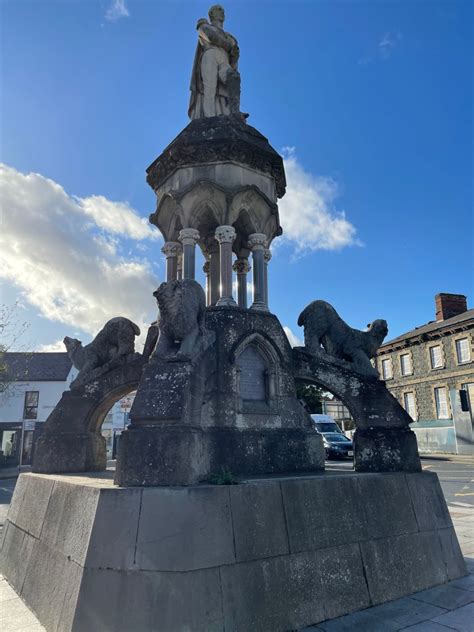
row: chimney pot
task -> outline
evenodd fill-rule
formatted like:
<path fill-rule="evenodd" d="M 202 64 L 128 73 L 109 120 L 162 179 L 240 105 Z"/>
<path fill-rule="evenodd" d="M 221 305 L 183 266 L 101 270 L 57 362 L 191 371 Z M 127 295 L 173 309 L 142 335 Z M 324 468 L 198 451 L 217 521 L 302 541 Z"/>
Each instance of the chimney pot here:
<path fill-rule="evenodd" d="M 457 294 L 440 293 L 435 296 L 436 316 L 436 320 L 439 321 L 445 320 L 463 313 L 467 310 L 467 301 L 466 296 Z"/>

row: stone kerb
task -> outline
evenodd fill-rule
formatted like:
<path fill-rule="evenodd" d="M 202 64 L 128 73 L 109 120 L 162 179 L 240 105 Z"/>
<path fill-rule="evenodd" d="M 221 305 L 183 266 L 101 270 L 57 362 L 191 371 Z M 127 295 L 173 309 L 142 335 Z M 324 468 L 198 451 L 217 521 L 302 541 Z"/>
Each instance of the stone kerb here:
<path fill-rule="evenodd" d="M 348 368 L 345 363 L 322 352 L 316 356 L 309 353 L 302 347 L 293 348 L 293 368 L 295 380 L 316 384 L 328 390 L 341 400 L 349 410 L 357 427 L 354 437 L 354 453 L 355 469 L 359 471 L 420 471 L 421 467 L 415 435 L 409 426 L 412 419 L 388 390 L 383 381 L 358 374 Z"/>
<path fill-rule="evenodd" d="M 45 422 L 43 434 L 39 439 L 35 452 L 32 469 L 35 472 L 50 473 L 100 471 L 106 469 L 106 453 L 105 440 L 101 435 L 101 426 L 106 414 L 116 401 L 138 387 L 145 361 L 143 356 L 137 354 L 132 361 L 124 362 L 105 373 L 64 392 L 58 404 Z"/>

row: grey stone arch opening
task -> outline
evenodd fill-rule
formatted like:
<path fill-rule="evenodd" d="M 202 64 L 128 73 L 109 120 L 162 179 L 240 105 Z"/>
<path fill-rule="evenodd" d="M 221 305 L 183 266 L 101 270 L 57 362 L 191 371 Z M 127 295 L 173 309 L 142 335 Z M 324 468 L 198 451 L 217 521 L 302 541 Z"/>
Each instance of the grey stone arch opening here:
<path fill-rule="evenodd" d="M 252 402 L 253 407 L 258 401 L 271 409 L 276 407 L 281 390 L 280 381 L 280 364 L 282 360 L 279 349 L 274 345 L 271 339 L 261 332 L 254 332 L 243 337 L 234 345 L 231 354 L 231 359 L 234 370 L 235 389 L 238 399 L 238 407 L 245 412 L 246 402 Z"/>
<path fill-rule="evenodd" d="M 108 392 L 102 401 L 98 403 L 96 408 L 91 411 L 88 423 L 88 431 L 101 433 L 102 426 L 108 413 L 118 401 L 127 395 L 136 391 L 138 387 L 139 382 L 137 381 L 118 387 L 118 388 Z"/>
<path fill-rule="evenodd" d="M 308 353 L 305 348 L 297 347 L 293 349 L 293 374 L 295 381 L 300 381 L 321 386 L 337 396 L 348 409 L 355 423 L 354 446 L 354 457 L 355 469 L 359 471 L 419 471 L 421 468 L 415 435 L 410 427 L 411 418 L 387 388 L 384 381 L 358 374 L 346 366 L 344 362 L 323 353 L 316 355 Z"/>
<path fill-rule="evenodd" d="M 101 434 L 101 428 L 108 410 L 123 396 L 137 389 L 140 381 L 145 360 L 141 354 L 134 360 L 127 362 L 97 377 L 88 380 L 64 392 L 60 400 L 45 422 L 44 431 L 37 444 L 32 468 L 34 472 L 50 473 L 102 471 L 106 469 L 106 453 L 105 440 Z"/>

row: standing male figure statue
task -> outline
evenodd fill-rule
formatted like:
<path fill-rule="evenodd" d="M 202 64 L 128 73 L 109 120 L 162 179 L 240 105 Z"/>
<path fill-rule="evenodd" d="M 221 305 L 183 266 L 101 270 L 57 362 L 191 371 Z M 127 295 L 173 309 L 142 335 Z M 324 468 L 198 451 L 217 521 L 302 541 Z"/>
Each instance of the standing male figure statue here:
<path fill-rule="evenodd" d="M 223 7 L 219 5 L 213 5 L 208 12 L 210 23 L 204 17 L 197 21 L 198 41 L 193 66 L 190 90 L 191 94 L 188 115 L 192 119 L 222 115 L 237 114 L 240 110 L 240 75 L 237 69 L 239 54 L 239 49 L 237 41 L 231 34 L 223 30 L 225 15 Z"/>

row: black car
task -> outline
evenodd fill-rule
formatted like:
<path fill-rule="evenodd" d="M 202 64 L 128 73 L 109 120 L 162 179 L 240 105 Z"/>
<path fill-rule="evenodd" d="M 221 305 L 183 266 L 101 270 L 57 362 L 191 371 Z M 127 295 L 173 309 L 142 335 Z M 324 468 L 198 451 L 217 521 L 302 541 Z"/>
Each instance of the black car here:
<path fill-rule="evenodd" d="M 325 450 L 326 454 L 326 458 L 353 458 L 353 442 L 341 433 L 330 432 L 328 433 L 322 433 Z"/>

